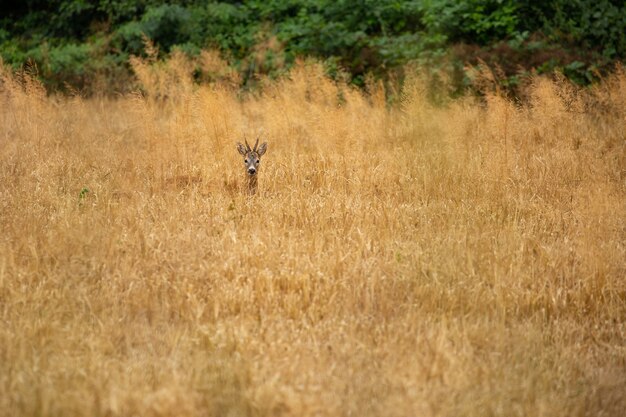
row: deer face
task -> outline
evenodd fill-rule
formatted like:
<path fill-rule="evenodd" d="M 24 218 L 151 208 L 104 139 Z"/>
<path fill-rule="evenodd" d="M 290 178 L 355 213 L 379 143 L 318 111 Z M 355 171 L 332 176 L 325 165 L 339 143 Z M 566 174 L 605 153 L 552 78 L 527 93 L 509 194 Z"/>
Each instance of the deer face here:
<path fill-rule="evenodd" d="M 261 156 L 266 152 L 267 148 L 267 143 L 265 142 L 258 147 L 259 139 L 257 138 L 254 148 L 252 149 L 245 139 L 245 148 L 243 144 L 239 143 L 237 145 L 238 152 L 244 157 L 244 162 L 247 174 L 252 177 L 256 175 L 259 169 L 260 161 Z"/>

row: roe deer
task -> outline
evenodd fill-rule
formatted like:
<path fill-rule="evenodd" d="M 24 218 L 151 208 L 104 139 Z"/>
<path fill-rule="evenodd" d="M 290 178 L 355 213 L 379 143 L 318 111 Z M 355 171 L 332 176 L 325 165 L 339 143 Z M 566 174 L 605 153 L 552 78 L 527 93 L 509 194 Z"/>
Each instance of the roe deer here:
<path fill-rule="evenodd" d="M 244 162 L 248 178 L 248 190 L 251 195 L 255 194 L 258 188 L 257 179 L 257 174 L 259 169 L 260 157 L 267 151 L 267 144 L 265 141 L 259 148 L 259 138 L 257 138 L 254 148 L 251 148 L 246 139 L 245 141 L 245 146 L 238 142 L 237 145 L 237 149 L 242 156 L 244 156 Z"/>

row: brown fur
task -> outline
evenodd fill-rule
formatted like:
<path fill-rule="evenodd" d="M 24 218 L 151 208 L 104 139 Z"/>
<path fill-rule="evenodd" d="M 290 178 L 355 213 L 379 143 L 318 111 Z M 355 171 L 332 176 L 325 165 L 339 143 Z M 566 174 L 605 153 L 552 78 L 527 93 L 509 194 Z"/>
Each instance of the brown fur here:
<path fill-rule="evenodd" d="M 245 141 L 245 147 L 242 143 L 238 142 L 237 147 L 238 151 L 244 158 L 244 162 L 246 169 L 246 175 L 248 178 L 248 191 L 250 195 L 256 194 L 258 187 L 258 173 L 261 156 L 264 155 L 267 149 L 267 144 L 265 141 L 259 148 L 259 138 L 257 138 L 254 148 L 251 148 L 246 139 Z"/>

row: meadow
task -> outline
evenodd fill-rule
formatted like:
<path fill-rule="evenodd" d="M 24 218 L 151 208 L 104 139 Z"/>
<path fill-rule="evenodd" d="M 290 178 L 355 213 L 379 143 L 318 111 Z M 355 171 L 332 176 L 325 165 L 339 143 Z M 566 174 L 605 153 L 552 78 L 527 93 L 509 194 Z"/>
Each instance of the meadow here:
<path fill-rule="evenodd" d="M 560 78 L 535 78 L 524 89 L 524 101 L 508 100 L 487 80 L 484 95 L 431 103 L 427 78 L 409 78 L 395 103 L 388 104 L 383 88 L 373 81 L 365 92 L 327 78 L 317 64 L 302 63 L 278 81 L 263 80 L 263 89 L 245 95 L 230 85 L 228 70 L 218 83 L 197 86 L 185 61 L 175 57 L 164 65 L 135 59 L 132 64 L 144 91 L 112 98 L 48 95 L 35 79 L 2 69 L 0 85 L 0 416 L 619 416 L 626 408 L 626 73 L 620 68 L 593 87 L 581 89 Z M 243 163 L 235 142 L 260 137 L 269 144 L 261 163 L 258 194 L 247 196 Z"/>

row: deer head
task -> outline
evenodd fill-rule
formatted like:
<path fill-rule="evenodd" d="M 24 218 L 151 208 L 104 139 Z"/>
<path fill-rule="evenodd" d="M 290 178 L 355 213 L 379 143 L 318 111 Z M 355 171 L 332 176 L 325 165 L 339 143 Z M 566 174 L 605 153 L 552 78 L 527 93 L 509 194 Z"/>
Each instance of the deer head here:
<path fill-rule="evenodd" d="M 238 152 L 244 157 L 244 163 L 248 179 L 248 189 L 251 194 L 255 194 L 257 190 L 257 175 L 259 168 L 261 156 L 267 151 L 267 144 L 265 141 L 259 148 L 259 138 L 257 138 L 254 148 L 251 148 L 246 139 L 245 141 L 245 148 L 243 144 L 239 143 L 237 145 Z"/>

